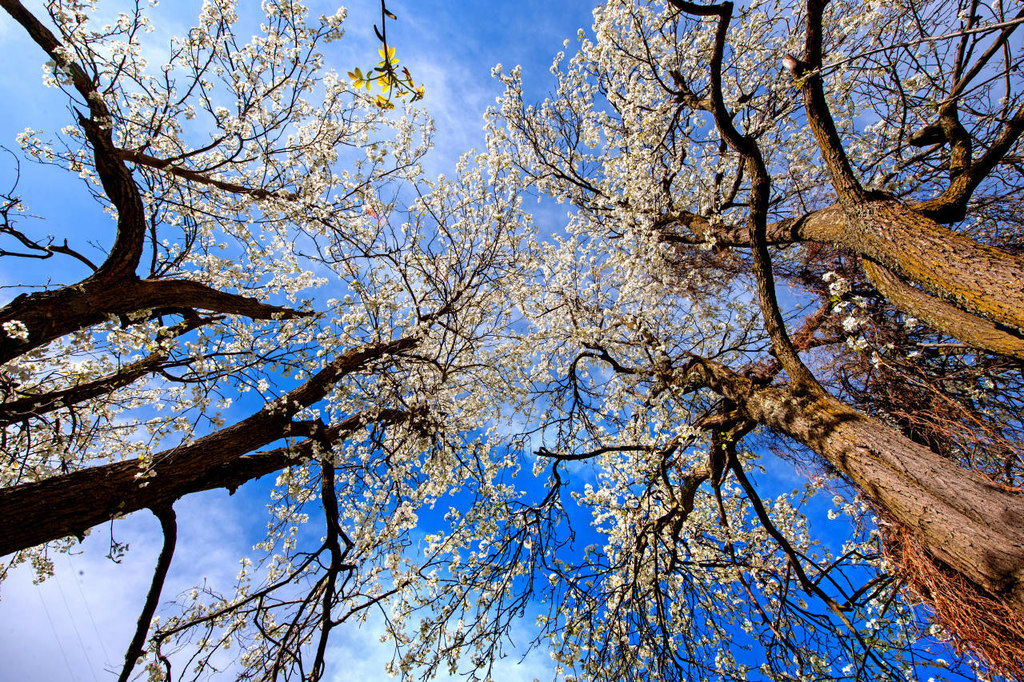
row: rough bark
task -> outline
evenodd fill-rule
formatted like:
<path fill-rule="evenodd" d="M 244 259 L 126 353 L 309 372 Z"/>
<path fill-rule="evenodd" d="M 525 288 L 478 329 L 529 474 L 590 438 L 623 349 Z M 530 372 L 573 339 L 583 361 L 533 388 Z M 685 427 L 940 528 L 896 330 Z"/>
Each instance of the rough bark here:
<path fill-rule="evenodd" d="M 700 362 L 692 370 L 699 380 L 736 404 L 750 419 L 799 441 L 819 454 L 884 510 L 916 532 L 931 556 L 1024 615 L 1024 496 L 1009 491 L 974 472 L 963 469 L 925 447 L 911 441 L 892 428 L 858 412 L 821 391 L 798 389 L 789 386 L 760 388 L 746 378 L 716 363 Z"/>
<path fill-rule="evenodd" d="M 216 290 L 198 282 L 184 280 L 90 279 L 80 284 L 53 291 L 40 292 L 17 298 L 0 311 L 0 323 L 15 320 L 22 322 L 28 330 L 28 340 L 22 341 L 5 335 L 0 338 L 0 364 L 63 336 L 101 323 L 112 316 L 130 316 L 135 313 L 163 309 L 178 309 L 205 310 L 224 314 L 241 315 L 254 319 L 286 319 L 309 316 L 307 313 L 264 303 L 257 299 Z"/>
<path fill-rule="evenodd" d="M 987 320 L 965 312 L 907 284 L 888 269 L 864 258 L 861 263 L 869 280 L 882 295 L 898 309 L 924 321 L 932 327 L 973 347 L 1024 360 L 1024 337 L 1009 333 Z"/>
<path fill-rule="evenodd" d="M 1017 111 L 982 158 L 971 164 L 971 145 L 964 139 L 954 103 L 948 103 L 940 113 L 940 127 L 954 148 L 951 184 L 938 199 L 911 208 L 894 199 L 878 196 L 862 188 L 852 169 L 825 98 L 822 77 L 823 12 L 829 0 L 807 0 L 804 62 L 789 57 L 787 63 L 802 88 L 806 116 L 849 226 L 842 234 L 841 244 L 893 270 L 963 310 L 980 316 L 1015 333 L 1024 333 L 1024 259 L 981 244 L 938 223 L 933 217 L 949 222 L 960 218 L 972 193 L 1024 132 L 1024 107 Z"/>
<path fill-rule="evenodd" d="M 234 490 L 246 482 L 307 460 L 313 456 L 317 440 L 309 438 L 293 446 L 247 455 L 251 451 L 287 435 L 284 428 L 270 435 L 265 428 L 253 431 L 251 419 L 193 444 L 154 455 L 153 476 L 138 478 L 141 470 L 137 461 L 126 461 L 92 468 L 0 491 L 0 514 L 5 521 L 0 531 L 0 556 L 69 536 L 81 537 L 92 527 L 140 510 L 168 505 L 189 494 L 219 488 Z M 337 440 L 373 422 L 395 422 L 406 414 L 396 410 L 384 410 L 374 418 L 357 415 L 326 429 L 328 440 Z"/>
<path fill-rule="evenodd" d="M 828 243 L 847 248 L 874 262 L 874 266 L 865 264 L 865 272 L 880 293 L 904 313 L 917 317 L 934 328 L 972 346 L 1019 358 L 1024 339 L 1024 259 L 977 242 L 953 231 L 893 200 L 868 200 L 848 210 L 836 205 L 800 217 L 769 224 L 765 231 L 767 244 L 778 246 L 809 241 Z M 666 216 L 659 224 L 679 223 L 689 227 L 702 242 L 713 238 L 722 247 L 751 248 L 750 232 L 744 227 L 727 228 L 714 226 L 704 217 L 685 213 Z M 899 280 L 894 273 L 898 273 L 943 298 L 928 295 Z M 668 234 L 666 241 L 686 241 Z"/>
<path fill-rule="evenodd" d="M 414 348 L 419 342 L 412 336 L 385 343 L 370 344 L 343 354 L 299 387 L 244 420 L 190 443 L 158 453 L 143 468 L 137 459 L 96 467 L 0 490 L 0 517 L 5 520 L 0 532 L 0 556 L 70 535 L 81 536 L 93 526 L 134 511 L 170 504 L 186 494 L 221 487 L 234 488 L 249 479 L 274 471 L 301 459 L 313 443 L 308 439 L 291 450 L 283 449 L 246 458 L 247 454 L 288 436 L 310 436 L 311 425 L 292 423 L 293 414 L 323 398 L 336 381 L 376 360 Z M 372 417 L 357 415 L 327 429 L 329 437 L 336 439 L 374 421 L 396 421 L 405 413 L 386 409 Z"/>
<path fill-rule="evenodd" d="M 1024 333 L 1024 259 L 977 242 L 945 227 L 894 200 L 877 200 L 864 202 L 847 210 L 852 229 L 847 230 L 841 243 L 862 255 L 882 264 L 965 311 L 987 319 L 1013 333 Z"/>

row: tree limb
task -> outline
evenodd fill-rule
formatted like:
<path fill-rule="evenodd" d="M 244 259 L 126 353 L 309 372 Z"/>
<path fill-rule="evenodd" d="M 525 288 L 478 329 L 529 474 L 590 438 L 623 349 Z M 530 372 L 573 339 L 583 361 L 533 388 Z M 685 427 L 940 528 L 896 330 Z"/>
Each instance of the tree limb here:
<path fill-rule="evenodd" d="M 286 192 L 282 190 L 272 191 L 261 188 L 252 188 L 232 182 L 217 179 L 198 171 L 191 170 L 174 165 L 172 161 L 157 158 L 138 151 L 126 150 L 119 150 L 119 155 L 121 159 L 137 164 L 161 170 L 171 175 L 199 184 L 214 187 L 233 194 L 239 194 L 253 197 L 257 199 L 266 199 L 273 198 L 289 200 L 297 200 L 300 195 L 294 192 Z"/>
<path fill-rule="evenodd" d="M 917 204 L 912 207 L 914 211 L 937 222 L 946 224 L 962 221 L 966 215 L 968 202 L 976 189 L 1013 147 L 1024 132 L 1024 104 L 1005 125 L 988 149 L 978 160 L 958 173 L 943 193 L 937 197 Z"/>
<path fill-rule="evenodd" d="M 158 507 L 151 509 L 160 522 L 164 540 L 158 559 L 149 591 L 142 611 L 139 617 L 135 634 L 125 654 L 125 662 L 117 682 L 127 682 L 139 658 L 143 656 L 145 640 L 162 591 L 175 549 L 177 534 L 176 517 L 172 505 Z"/>
<path fill-rule="evenodd" d="M 807 13 L 803 62 L 788 55 L 784 63 L 801 85 L 807 117 L 840 202 L 844 207 L 864 201 L 868 196 L 856 178 L 838 133 L 825 97 L 821 78 L 823 29 L 822 15 L 829 0 L 808 0 L 806 9 Z"/>
<path fill-rule="evenodd" d="M 711 108 L 716 127 L 729 146 L 742 156 L 751 174 L 748 226 L 749 239 L 752 250 L 754 273 L 763 320 L 776 355 L 793 381 L 820 389 L 816 379 L 799 357 L 787 333 L 778 304 L 770 255 L 766 246 L 767 218 L 771 188 L 771 179 L 756 140 L 751 135 L 743 135 L 736 129 L 725 103 L 722 72 L 725 48 L 733 6 L 731 2 L 705 6 L 679 0 L 671 0 L 672 4 L 685 12 L 701 16 L 719 15 L 712 56 L 709 67 Z"/>
<path fill-rule="evenodd" d="M 971 346 L 999 354 L 1024 360 L 1024 337 L 1009 332 L 988 320 L 963 311 L 904 282 L 888 268 L 868 259 L 860 259 L 869 280 L 884 297 L 898 309 L 906 314 L 919 318 L 930 326 Z"/>
<path fill-rule="evenodd" d="M 17 298 L 0 310 L 0 322 L 19 320 L 28 329 L 28 339 L 23 341 L 6 336 L 0 337 L 0 364 L 66 335 L 101 323 L 112 316 L 130 316 L 136 312 L 167 308 L 201 310 L 223 314 L 238 315 L 261 320 L 309 317 L 312 313 L 264 303 L 255 298 L 224 292 L 198 282 L 175 279 L 162 280 L 152 279 L 114 282 L 91 277 L 82 283 L 52 291 L 39 292 Z"/>
<path fill-rule="evenodd" d="M 6 425 L 42 415 L 64 407 L 69 407 L 100 396 L 132 383 L 149 373 L 153 373 L 188 362 L 187 360 L 169 361 L 167 353 L 161 351 L 153 353 L 135 362 L 126 365 L 116 372 L 93 380 L 64 389 L 37 394 L 25 394 L 19 398 L 0 403 L 0 426 Z M 201 318 L 196 316 L 171 327 L 162 338 L 174 338 L 210 322 L 214 318 Z"/>
<path fill-rule="evenodd" d="M 291 424 L 293 415 L 323 398 L 338 379 L 365 368 L 371 362 L 414 347 L 419 339 L 407 337 L 388 342 L 367 345 L 344 353 L 302 385 L 242 421 L 189 443 L 154 454 L 150 463 L 143 466 L 136 460 L 117 462 L 0 490 L 0 517 L 6 520 L 0 536 L 0 556 L 69 535 L 81 536 L 93 526 L 134 511 L 170 503 L 189 493 L 221 487 L 233 488 L 252 477 L 276 470 L 311 453 L 312 440 L 254 459 L 244 455 L 280 439 L 295 435 L 309 435 L 309 429 Z M 406 417 L 404 411 L 383 408 L 378 414 L 357 414 L 327 429 L 328 436 L 336 439 L 371 423 L 390 422 Z"/>

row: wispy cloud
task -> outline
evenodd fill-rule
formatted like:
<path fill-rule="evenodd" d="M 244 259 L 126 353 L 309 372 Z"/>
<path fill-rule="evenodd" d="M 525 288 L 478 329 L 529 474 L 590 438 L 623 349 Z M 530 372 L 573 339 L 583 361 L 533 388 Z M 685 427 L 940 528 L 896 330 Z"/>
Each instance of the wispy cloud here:
<path fill-rule="evenodd" d="M 29 566 L 16 569 L 0 588 L 0 654 L 4 678 L 26 682 L 60 680 L 108 680 L 119 669 L 145 597 L 161 543 L 159 525 L 152 515 L 142 511 L 114 524 L 114 538 L 131 546 L 118 564 L 108 559 L 110 527 L 98 528 L 73 554 L 54 557 L 57 576 L 35 586 Z M 502 90 L 489 74 L 496 63 L 521 64 L 532 75 L 528 84 L 542 93 L 550 86 L 547 68 L 563 41 L 591 22 L 591 2 L 548 3 L 537 0 L 516 3 L 450 2 L 392 2 L 388 5 L 400 18 L 388 24 L 389 36 L 399 56 L 428 91 L 422 106 L 436 119 L 436 148 L 427 166 L 429 173 L 451 172 L 454 161 L 463 151 L 484 146 L 483 115 Z M 248 486 L 233 497 L 219 490 L 182 500 L 177 506 L 180 538 L 162 601 L 167 602 L 203 580 L 226 591 L 234 581 L 240 556 L 248 555 L 262 528 L 263 505 Z M 54 132 L 71 121 L 65 94 L 39 86 L 44 55 L 8 19 L 0 23 L 6 61 L 0 72 L 0 96 L 19 105 L 0 110 L 0 143 L 14 148 L 14 136 L 27 126 Z M 80 216 L 95 214 L 93 201 L 79 181 L 58 168 L 22 167 L 27 198 L 60 195 L 59 205 L 48 207 L 49 224 L 43 228 L 73 239 L 112 239 L 112 224 L 102 216 L 90 225 L 82 225 Z M 340 628 L 331 650 L 328 680 L 382 679 L 393 650 L 379 642 L 383 622 L 371 620 L 362 626 Z M 376 57 L 372 25 L 380 20 L 372 3 L 363 3 L 350 11 L 346 38 L 327 52 L 330 66 L 343 73 Z M 548 653 L 540 648 L 521 661 L 515 656 L 496 663 L 495 678 L 513 682 L 552 678 Z M 161 56 L 169 38 L 197 13 L 198 3 L 187 8 L 175 5 L 173 13 L 158 23 L 153 58 Z M 531 623 L 524 622 L 514 634 L 517 644 L 532 640 Z M 27 282 L 28 273 L 4 271 L 0 283 Z M 335 12 L 335 2 L 311 2 L 312 14 Z"/>
<path fill-rule="evenodd" d="M 19 567 L 0 587 L 0 660 L 4 660 L 3 678 L 25 682 L 61 680 L 110 680 L 110 671 L 119 671 L 147 592 L 162 540 L 157 520 L 150 514 L 141 511 L 113 524 L 114 540 L 130 545 L 118 564 L 108 558 L 111 527 L 98 527 L 72 554 L 54 556 L 55 576 L 38 585 L 32 583 L 33 573 L 28 567 Z M 225 491 L 214 491 L 183 500 L 176 506 L 180 538 L 161 602 L 166 603 L 198 582 L 229 587 L 237 571 L 239 557 L 251 550 L 251 532 L 245 532 L 242 512 Z"/>

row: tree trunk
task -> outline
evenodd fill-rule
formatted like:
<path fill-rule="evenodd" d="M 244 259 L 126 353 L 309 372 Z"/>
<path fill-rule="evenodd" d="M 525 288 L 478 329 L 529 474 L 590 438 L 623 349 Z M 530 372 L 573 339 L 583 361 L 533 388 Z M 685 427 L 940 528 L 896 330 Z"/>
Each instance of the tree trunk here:
<path fill-rule="evenodd" d="M 989 320 L 1014 334 L 1024 333 L 1024 259 L 977 242 L 918 214 L 895 200 L 874 200 L 857 206 L 849 217 L 850 229 L 845 230 L 840 240 L 841 244 L 904 275 L 909 279 L 961 309 Z"/>
<path fill-rule="evenodd" d="M 885 511 L 916 532 L 930 555 L 1024 616 L 1024 498 L 902 436 L 897 430 L 854 410 L 834 398 L 814 389 L 801 393 L 786 387 L 757 388 L 750 380 L 715 363 L 701 363 L 702 379 L 714 390 L 737 404 L 751 419 L 807 445 L 836 468 Z"/>

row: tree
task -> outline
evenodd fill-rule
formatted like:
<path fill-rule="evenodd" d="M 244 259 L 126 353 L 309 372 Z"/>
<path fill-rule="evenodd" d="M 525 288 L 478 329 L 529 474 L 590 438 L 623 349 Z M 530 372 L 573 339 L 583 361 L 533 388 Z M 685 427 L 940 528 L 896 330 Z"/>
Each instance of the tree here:
<path fill-rule="evenodd" d="M 14 189 L 3 197 L 4 260 L 71 258 L 88 270 L 80 281 L 33 290 L 31 281 L 0 311 L 3 445 L 0 553 L 50 571 L 44 542 L 66 547 L 95 525 L 143 509 L 153 510 L 165 531 L 165 547 L 120 679 L 128 679 L 142 653 L 175 545 L 175 501 L 188 495 L 281 472 L 258 586 L 247 586 L 208 611 L 189 611 L 153 635 L 154 666 L 172 676 L 168 641 L 223 624 L 222 613 L 243 613 L 237 628 L 257 633 L 243 666 L 287 678 L 323 675 L 325 644 L 333 627 L 386 597 L 375 572 L 355 569 L 400 551 L 417 509 L 452 486 L 470 488 L 508 458 L 470 431 L 487 422 L 496 404 L 485 397 L 502 382 L 496 363 L 479 361 L 508 316 L 499 280 L 517 269 L 513 236 L 521 223 L 515 195 L 482 164 L 465 163 L 454 180 L 423 181 L 418 163 L 429 145 L 430 124 L 416 112 L 391 117 L 391 95 L 420 94 L 378 28 L 383 58 L 360 91 L 325 67 L 322 45 L 340 37 L 344 11 L 314 20 L 298 2 L 265 2 L 262 31 L 244 43 L 233 1 L 204 3 L 196 27 L 170 42 L 163 65 L 149 66 L 144 37 L 153 27 L 140 6 L 112 17 L 87 2 L 49 2 L 43 19 L 16 0 L 3 0 L 2 7 L 48 58 L 49 84 L 65 93 L 72 123 L 53 138 L 29 129 L 18 140 L 28 157 L 78 173 L 102 210 L 116 218 L 116 233 L 99 262 L 68 239 L 40 238 Z M 321 497 L 326 538 L 310 551 L 296 539 L 303 508 Z M 202 668 L 234 634 L 211 634 L 198 659 Z M 318 293 L 329 282 L 334 298 Z"/>
<path fill-rule="evenodd" d="M 487 154 L 460 162 L 453 179 L 423 180 L 419 167 L 430 126 L 413 111 L 397 117 L 380 91 L 420 94 L 380 31 L 381 64 L 340 78 L 325 68 L 319 45 L 340 36 L 341 14 L 313 21 L 297 2 L 265 2 L 262 32 L 243 45 L 233 2 L 208 2 L 188 36 L 173 41 L 160 69 L 142 57 L 147 20 L 139 7 L 98 29 L 89 2 L 49 2 L 47 24 L 14 0 L 0 2 L 46 55 L 75 121 L 54 140 L 30 130 L 19 139 L 27 156 L 76 172 L 117 225 L 99 265 L 77 246 L 25 227 L 13 189 L 3 203 L 4 258 L 69 259 L 88 269 L 78 283 L 25 291 L 0 310 L 4 441 L 0 552 L 47 570 L 45 542 L 59 550 L 100 522 L 148 508 L 161 520 L 165 544 L 120 677 L 127 680 L 145 650 L 157 678 L 212 673 L 236 649 L 239 677 L 320 679 L 331 632 L 380 608 L 396 650 L 393 670 L 405 676 L 466 668 L 472 678 L 488 677 L 518 618 L 543 608 L 538 627 L 564 679 L 886 679 L 921 673 L 914 603 L 923 598 L 943 627 L 994 671 L 1018 677 L 1024 614 L 1020 439 L 1019 136 L 1024 129 L 1014 32 L 1023 18 L 969 0 L 955 17 L 941 3 L 725 4 L 607 2 L 569 63 L 556 62 L 557 92 L 539 107 L 524 104 L 518 69 L 502 76 L 507 93 L 490 119 Z M 174 502 L 198 491 L 236 486 L 275 472 L 268 535 L 229 593 L 196 589 L 151 628 L 176 541 Z M 860 527 L 839 549 L 817 545 L 802 503 L 827 484 Z M 805 493 L 769 494 L 755 471 L 766 448 L 814 475 Z M 571 204 L 570 222 L 542 241 L 519 204 L 532 191 Z M 540 486 L 518 471 L 529 449 Z M 594 515 L 588 529 L 573 504 Z"/>
<path fill-rule="evenodd" d="M 708 556 L 693 545 L 709 531 L 692 517 L 717 505 L 723 528 L 744 517 L 723 504 L 722 485 L 732 480 L 782 551 L 786 577 L 822 599 L 843 619 L 858 613 L 857 590 L 821 594 L 831 570 L 788 541 L 750 481 L 740 440 L 754 429 L 767 429 L 781 450 L 809 449 L 823 472 L 843 479 L 873 508 L 887 554 L 945 627 L 1002 673 L 1018 677 L 1024 608 L 1019 449 L 1022 282 L 1019 143 L 1024 124 L 1018 54 L 1012 37 L 1024 14 L 1008 15 L 1001 4 L 908 2 L 863 4 L 811 0 L 783 10 L 778 3 L 609 2 L 595 14 L 595 39 L 582 35 L 576 56 L 556 59 L 556 95 L 536 107 L 523 103 L 520 72 L 505 74 L 506 96 L 492 126 L 494 152 L 518 168 L 526 184 L 574 206 L 568 240 L 544 253 L 553 274 L 537 289 L 533 312 L 548 358 L 535 375 L 539 394 L 557 397 L 545 411 L 555 496 L 565 484 L 557 470 L 568 461 L 595 458 L 607 478 L 581 498 L 607 526 L 608 544 L 572 569 L 606 581 L 565 597 L 575 610 L 562 622 L 595 661 L 614 658 L 617 633 L 580 626 L 573 619 L 639 620 L 650 634 L 640 661 L 666 666 L 691 625 L 671 611 L 674 574 L 731 562 L 754 583 L 773 571 L 732 556 L 737 540 L 719 537 L 720 553 Z M 799 618 L 774 586 L 760 624 L 763 639 L 800 652 L 773 624 Z M 834 663 L 798 654 L 800 672 L 815 677 L 833 675 Z M 704 599 L 703 612 L 716 619 L 714 603 Z M 786 297 L 776 294 L 777 277 L 787 284 Z"/>

